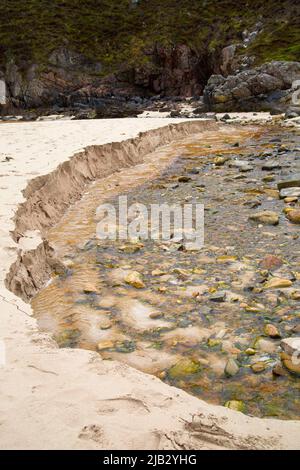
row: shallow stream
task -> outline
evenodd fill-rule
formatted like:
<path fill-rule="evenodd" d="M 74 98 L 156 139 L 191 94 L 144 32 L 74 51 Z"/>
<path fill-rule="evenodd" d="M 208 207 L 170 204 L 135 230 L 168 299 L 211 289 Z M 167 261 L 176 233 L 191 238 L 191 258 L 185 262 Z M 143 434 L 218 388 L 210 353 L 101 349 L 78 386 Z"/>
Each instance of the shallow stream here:
<path fill-rule="evenodd" d="M 149 163 L 119 172 L 92 185 L 82 200 L 72 207 L 57 226 L 50 230 L 48 239 L 67 268 L 64 273 L 54 273 L 51 282 L 31 301 L 41 329 L 51 332 L 60 346 L 97 350 L 105 360 L 116 359 L 157 377 L 211 403 L 225 405 L 255 416 L 271 416 L 287 419 L 299 419 L 300 399 L 300 380 L 298 374 L 282 365 L 280 343 L 282 338 L 299 336 L 300 304 L 300 259 L 299 224 L 289 222 L 283 209 L 299 207 L 299 199 L 288 202 L 278 198 L 277 182 L 288 175 L 300 173 L 300 136 L 293 131 L 248 127 L 232 128 L 225 126 L 219 133 L 207 132 L 205 136 L 194 136 L 161 149 L 158 153 L 168 155 L 163 169 L 149 167 Z M 96 209 L 102 201 L 116 203 L 119 194 L 128 195 L 128 203 L 203 203 L 205 207 L 205 245 L 201 250 L 189 251 L 183 243 L 145 240 L 101 241 L 96 238 Z M 249 220 L 250 215 L 267 210 L 279 215 L 278 225 L 268 225 Z M 268 282 L 274 278 L 288 280 L 288 287 L 267 288 Z"/>

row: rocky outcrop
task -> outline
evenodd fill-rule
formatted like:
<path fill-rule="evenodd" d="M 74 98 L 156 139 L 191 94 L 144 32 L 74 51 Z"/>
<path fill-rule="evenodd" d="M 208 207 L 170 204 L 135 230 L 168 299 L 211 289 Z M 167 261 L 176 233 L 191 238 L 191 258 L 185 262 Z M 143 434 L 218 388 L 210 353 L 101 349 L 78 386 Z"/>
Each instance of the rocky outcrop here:
<path fill-rule="evenodd" d="M 243 70 L 248 69 L 254 64 L 256 59 L 254 55 L 249 55 L 247 49 L 255 40 L 263 30 L 263 23 L 259 20 L 250 31 L 246 29 L 242 34 L 242 41 L 237 43 L 232 44 L 227 46 L 222 49 L 221 54 L 220 72 L 225 76 L 237 73 Z"/>
<path fill-rule="evenodd" d="M 28 8 L 28 0 L 4 0 L 0 20 L 1 39 L 0 48 L 0 79 L 5 78 L 7 91 L 7 106 L 16 107 L 18 112 L 23 109 L 58 107 L 65 108 L 85 106 L 94 107 L 95 100 L 103 97 L 120 96 L 128 98 L 157 96 L 164 97 L 199 97 L 211 75 L 220 73 L 225 77 L 267 62 L 273 59 L 295 61 L 299 60 L 298 41 L 299 8 L 296 0 L 270 0 L 266 2 L 251 2 L 244 0 L 239 2 L 210 0 L 205 2 L 180 0 L 169 0 L 167 4 L 153 0 L 143 1 L 111 0 L 105 8 L 99 8 L 98 2 L 77 2 L 76 8 L 72 0 L 61 2 L 49 2 L 48 8 L 43 8 L 43 2 L 34 2 L 33 8 Z"/>
<path fill-rule="evenodd" d="M 272 110 L 278 112 L 287 111 L 291 104 L 291 88 L 294 81 L 300 78 L 300 62 L 271 62 L 255 68 L 251 68 L 251 56 L 241 56 L 240 47 L 247 48 L 243 43 L 228 46 L 214 53 L 199 52 L 184 44 L 164 46 L 156 44 L 150 49 L 144 51 L 145 62 L 141 65 L 122 64 L 116 73 L 106 75 L 101 64 L 93 62 L 84 56 L 65 47 L 52 52 L 46 65 L 42 67 L 35 64 L 28 65 L 23 69 L 12 60 L 8 62 L 4 70 L 0 71 L 0 79 L 4 80 L 6 86 L 7 104 L 2 109 L 2 113 L 11 107 L 17 109 L 48 108 L 63 108 L 83 110 L 95 110 L 94 117 L 135 116 L 144 99 L 149 98 L 154 95 L 160 97 L 198 97 L 204 93 L 204 101 L 207 108 L 214 111 L 249 111 Z M 221 71 L 222 75 L 214 75 Z"/>
<path fill-rule="evenodd" d="M 221 54 L 222 62 L 220 66 L 220 69 L 223 75 L 225 76 L 232 72 L 233 67 L 232 66 L 234 59 L 237 47 L 235 44 L 227 46 L 222 50 Z"/>
<path fill-rule="evenodd" d="M 88 84 L 93 82 L 93 76 L 101 71 L 101 64 L 93 63 L 89 61 L 82 55 L 71 51 L 66 48 L 61 48 L 50 55 L 48 65 L 42 67 L 36 64 L 28 64 L 25 69 L 16 64 L 13 60 L 9 61 L 2 72 L 2 76 L 6 82 L 7 104 L 17 108 L 34 108 L 52 106 L 54 105 L 63 106 L 67 104 L 69 95 Z"/>
<path fill-rule="evenodd" d="M 188 46 L 183 44 L 175 46 L 167 46 L 156 45 L 150 55 L 152 66 L 150 70 L 145 67 L 134 70 L 134 83 L 145 88 L 155 93 L 161 93 L 168 96 L 189 96 L 202 94 L 205 82 L 210 71 L 207 72 L 203 63 L 203 58 Z"/>
<path fill-rule="evenodd" d="M 117 96 L 125 98 L 138 97 L 148 97 L 152 95 L 173 96 L 190 96 L 202 94 L 206 82 L 213 71 L 209 57 L 203 57 L 186 45 L 163 46 L 156 44 L 149 50 L 145 50 L 145 60 L 143 65 L 132 66 L 127 64 L 121 65 L 115 74 L 105 74 L 102 67 L 101 63 L 93 63 L 81 54 L 72 51 L 65 47 L 60 48 L 51 54 L 46 65 L 29 64 L 23 69 L 12 60 L 7 63 L 0 76 L 5 80 L 7 92 L 7 105 L 19 109 L 51 107 L 78 107 L 82 106 L 99 107 L 103 105 L 102 99 Z"/>
<path fill-rule="evenodd" d="M 300 62 L 281 62 L 273 61 L 262 66 L 225 77 L 221 75 L 212 75 L 204 91 L 204 100 L 209 109 L 220 112 L 227 111 L 256 111 L 260 110 L 265 111 L 284 112 L 292 104 L 293 83 L 300 79 Z"/>

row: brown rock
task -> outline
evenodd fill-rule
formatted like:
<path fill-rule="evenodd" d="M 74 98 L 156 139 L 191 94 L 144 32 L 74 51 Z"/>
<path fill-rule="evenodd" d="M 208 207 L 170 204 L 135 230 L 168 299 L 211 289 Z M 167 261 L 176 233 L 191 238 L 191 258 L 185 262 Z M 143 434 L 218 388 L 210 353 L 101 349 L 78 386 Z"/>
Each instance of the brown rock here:
<path fill-rule="evenodd" d="M 288 354 L 284 352 L 282 353 L 281 354 L 281 359 L 284 366 L 289 372 L 297 376 L 300 376 L 300 365 L 299 361 L 297 361 L 293 360 L 292 356 L 288 355 Z"/>
<path fill-rule="evenodd" d="M 275 326 L 271 324 L 266 324 L 264 330 L 265 334 L 271 338 L 280 338 L 281 336 L 279 331 L 276 326 Z"/>
<path fill-rule="evenodd" d="M 99 327 L 100 325 L 100 329 L 105 330 L 110 329 L 112 326 L 112 322 L 108 319 L 102 319 L 100 322 Z"/>
<path fill-rule="evenodd" d="M 284 200 L 285 203 L 291 203 L 296 202 L 298 201 L 298 197 L 286 197 Z"/>
<path fill-rule="evenodd" d="M 291 297 L 293 300 L 300 301 L 300 291 L 294 291 L 293 293 L 292 291 Z"/>
<path fill-rule="evenodd" d="M 101 341 L 97 346 L 98 351 L 99 351 L 112 348 L 114 347 L 114 342 L 110 340 L 105 340 L 107 341 Z"/>
<path fill-rule="evenodd" d="M 221 166 L 225 164 L 229 159 L 229 157 L 225 156 L 220 156 L 215 158 L 214 163 L 217 166 Z"/>
<path fill-rule="evenodd" d="M 263 211 L 252 215 L 249 218 L 249 220 L 256 222 L 260 224 L 269 225 L 278 225 L 279 221 L 279 217 L 278 217 L 277 213 L 276 213 L 272 211 Z"/>
<path fill-rule="evenodd" d="M 272 372 L 274 376 L 284 376 L 288 375 L 288 373 L 286 369 L 279 363 L 278 363 L 273 367 Z"/>
<path fill-rule="evenodd" d="M 161 312 L 157 311 L 153 311 L 155 312 L 150 313 L 149 317 L 152 319 L 157 319 L 162 317 L 163 316 Z"/>
<path fill-rule="evenodd" d="M 135 271 L 131 271 L 125 278 L 125 282 L 130 285 L 136 288 L 144 288 L 145 286 L 144 282 L 143 282 L 141 274 Z"/>
<path fill-rule="evenodd" d="M 190 182 L 192 178 L 187 176 L 181 176 L 178 178 L 178 182 L 185 183 L 189 182 L 189 180 Z"/>
<path fill-rule="evenodd" d="M 300 224 L 300 209 L 293 209 L 287 213 L 287 217 L 291 222 L 296 224 Z"/>
<path fill-rule="evenodd" d="M 278 182 L 277 186 L 279 190 L 286 188 L 300 187 L 300 175 L 295 175 L 291 177 L 290 177 Z"/>
<path fill-rule="evenodd" d="M 266 368 L 266 364 L 264 362 L 260 361 L 260 362 L 255 363 L 251 365 L 251 368 L 254 373 L 259 373 L 263 372 Z"/>
<path fill-rule="evenodd" d="M 283 260 L 280 258 L 274 255 L 267 255 L 261 260 L 260 265 L 262 269 L 265 269 L 270 270 L 278 268 L 283 265 Z"/>
<path fill-rule="evenodd" d="M 265 289 L 270 289 L 287 288 L 292 286 L 292 281 L 288 280 L 289 279 L 276 278 L 274 277 L 265 283 L 264 288 Z"/>

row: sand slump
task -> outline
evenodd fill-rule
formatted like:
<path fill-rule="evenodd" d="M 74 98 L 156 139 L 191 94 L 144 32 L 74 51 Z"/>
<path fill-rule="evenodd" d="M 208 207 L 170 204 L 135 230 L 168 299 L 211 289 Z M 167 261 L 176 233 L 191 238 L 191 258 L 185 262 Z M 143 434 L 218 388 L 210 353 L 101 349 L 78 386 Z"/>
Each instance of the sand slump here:
<path fill-rule="evenodd" d="M 23 193 L 26 201 L 19 205 L 15 218 L 15 229 L 11 235 L 17 243 L 25 236 L 28 231 L 38 230 L 44 239 L 43 243 L 33 250 L 19 253 L 17 261 L 12 265 L 5 281 L 7 288 L 20 297 L 25 301 L 29 301 L 43 286 L 53 272 L 59 271 L 61 267 L 46 239 L 48 229 L 56 224 L 69 207 L 81 198 L 88 184 L 105 177 L 121 169 L 128 168 L 143 162 L 145 157 L 158 148 L 169 143 L 195 133 L 207 130 L 218 130 L 218 123 L 208 120 L 179 123 L 140 133 L 138 137 L 119 142 L 87 147 L 84 151 L 76 154 L 69 160 L 61 164 L 51 173 L 32 179 Z"/>

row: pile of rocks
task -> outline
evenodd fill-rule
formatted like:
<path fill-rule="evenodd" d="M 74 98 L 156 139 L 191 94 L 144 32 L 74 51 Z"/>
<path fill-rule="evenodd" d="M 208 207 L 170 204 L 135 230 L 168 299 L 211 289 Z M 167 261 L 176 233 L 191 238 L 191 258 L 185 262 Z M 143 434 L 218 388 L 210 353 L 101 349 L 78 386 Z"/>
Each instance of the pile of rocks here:
<path fill-rule="evenodd" d="M 221 75 L 212 75 L 204 91 L 204 101 L 208 108 L 218 112 L 235 111 L 271 111 L 275 113 L 280 113 L 285 112 L 291 107 L 289 114 L 292 112 L 297 114 L 300 109 L 293 102 L 292 98 L 295 92 L 296 81 L 300 79 L 300 62 L 284 62 L 274 61 L 258 67 L 240 72 L 236 74 L 225 77 Z"/>

